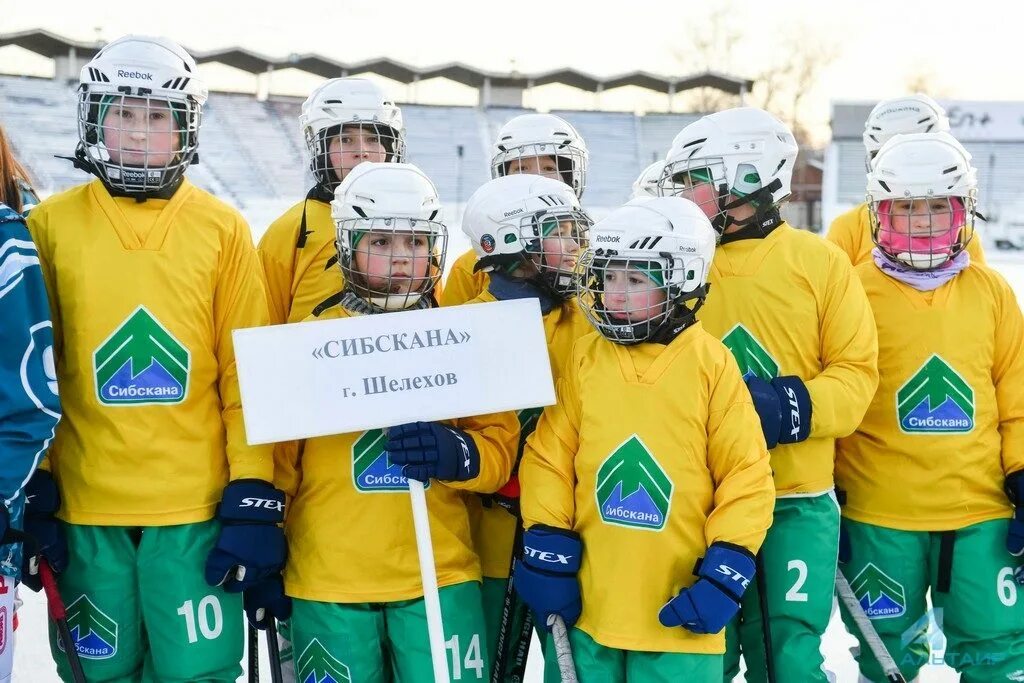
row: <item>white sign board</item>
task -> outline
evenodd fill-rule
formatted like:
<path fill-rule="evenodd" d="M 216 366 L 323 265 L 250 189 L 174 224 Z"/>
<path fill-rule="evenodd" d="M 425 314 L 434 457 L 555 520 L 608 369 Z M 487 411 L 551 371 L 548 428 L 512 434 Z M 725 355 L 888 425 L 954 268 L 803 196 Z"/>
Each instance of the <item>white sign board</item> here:
<path fill-rule="evenodd" d="M 1024 104 L 1019 102 L 999 101 L 982 101 L 942 100 L 941 104 L 946 110 L 950 122 L 951 134 L 962 142 L 975 141 L 1024 141 Z"/>
<path fill-rule="evenodd" d="M 418 420 L 431 421 L 550 405 L 556 402 L 539 302 L 535 299 L 516 300 L 234 330 L 234 342 L 247 438 L 251 445 L 387 427 Z"/>

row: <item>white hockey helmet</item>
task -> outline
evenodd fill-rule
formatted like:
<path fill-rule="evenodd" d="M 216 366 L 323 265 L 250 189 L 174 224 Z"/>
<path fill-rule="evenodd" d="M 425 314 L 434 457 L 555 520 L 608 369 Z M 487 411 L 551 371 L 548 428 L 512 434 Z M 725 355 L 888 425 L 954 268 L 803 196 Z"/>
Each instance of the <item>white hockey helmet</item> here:
<path fill-rule="evenodd" d="M 648 197 L 659 196 L 658 189 L 658 185 L 665 168 L 666 162 L 663 158 L 655 161 L 642 170 L 632 185 L 631 195 L 631 199 L 643 197 Z"/>
<path fill-rule="evenodd" d="M 867 176 L 873 240 L 883 254 L 891 260 L 918 270 L 930 270 L 940 267 L 964 250 L 974 235 L 977 189 L 977 170 L 971 166 L 971 156 L 958 141 L 945 131 L 894 136 L 881 147 Z"/>
<path fill-rule="evenodd" d="M 331 79 L 318 86 L 303 103 L 299 118 L 300 128 L 310 156 L 310 168 L 318 184 L 328 191 L 333 191 L 341 180 L 329 156 L 331 142 L 342 134 L 344 127 L 370 128 L 382 147 L 383 159 L 380 150 L 365 150 L 356 156 L 372 161 L 404 162 L 406 154 L 405 129 L 400 108 L 388 98 L 377 84 L 365 78 L 344 77 Z M 351 171 L 342 163 L 341 176 Z"/>
<path fill-rule="evenodd" d="M 574 269 L 580 250 L 585 248 L 588 231 L 592 221 L 581 207 L 578 198 L 569 186 L 551 178 L 528 174 L 515 174 L 490 180 L 475 191 L 467 203 L 461 227 L 469 239 L 478 257 L 475 270 L 513 269 L 524 266 L 537 272 L 541 282 L 562 298 L 575 293 Z"/>
<path fill-rule="evenodd" d="M 788 127 L 768 112 L 754 107 L 740 107 L 710 114 L 687 126 L 676 136 L 667 155 L 665 168 L 657 188 L 661 196 L 688 196 L 693 187 L 708 183 L 714 191 L 712 197 L 700 205 L 720 235 L 731 224 L 756 225 L 777 220 L 777 207 L 791 195 L 791 181 L 798 149 L 795 139 Z M 748 203 L 754 210 L 754 216 L 741 222 L 729 215 L 729 211 Z"/>
<path fill-rule="evenodd" d="M 79 141 L 76 157 L 109 187 L 131 195 L 148 196 L 176 186 L 189 165 L 197 160 L 198 135 L 202 107 L 207 99 L 207 88 L 197 71 L 196 62 L 181 46 L 165 38 L 136 35 L 127 35 L 106 45 L 82 68 L 78 93 L 78 119 Z M 152 130 L 157 109 L 166 113 L 168 123 L 162 133 L 172 133 L 178 137 L 167 149 L 155 149 L 154 138 L 159 134 Z M 108 112 L 119 113 L 115 125 L 104 124 Z"/>
<path fill-rule="evenodd" d="M 424 296 L 433 290 L 441 276 L 448 231 L 442 220 L 442 209 L 437 190 L 432 181 L 415 165 L 404 163 L 365 162 L 354 168 L 336 189 L 332 203 L 332 218 L 336 226 L 339 261 L 347 287 L 376 311 L 400 310 L 416 306 Z M 369 261 L 384 262 L 388 272 L 366 272 Z M 362 254 L 363 263 L 359 263 L 357 252 Z"/>
<path fill-rule="evenodd" d="M 554 157 L 560 179 L 573 189 L 578 197 L 582 197 L 586 184 L 589 155 L 585 142 L 573 126 L 560 117 L 550 114 L 523 114 L 510 120 L 500 129 L 492 149 L 491 172 L 492 178 L 509 175 L 510 166 L 514 161 L 549 156 Z M 521 172 L 538 173 L 528 166 Z"/>
<path fill-rule="evenodd" d="M 591 231 L 590 245 L 581 258 L 579 266 L 580 278 L 579 304 L 588 319 L 604 337 L 621 344 L 634 344 L 649 341 L 668 341 L 696 320 L 695 316 L 707 295 L 707 282 L 716 245 L 716 234 L 705 214 L 691 201 L 677 197 L 635 198 L 595 224 Z M 645 307 L 630 309 L 629 303 L 612 305 L 606 286 L 607 270 L 640 270 L 650 281 L 643 289 L 650 292 Z"/>
<path fill-rule="evenodd" d="M 867 153 L 869 171 L 870 163 L 885 143 L 894 136 L 902 134 L 950 131 L 950 125 L 945 110 L 933 99 L 927 95 L 918 93 L 912 95 L 884 100 L 878 103 L 871 111 L 865 123 L 863 140 Z"/>

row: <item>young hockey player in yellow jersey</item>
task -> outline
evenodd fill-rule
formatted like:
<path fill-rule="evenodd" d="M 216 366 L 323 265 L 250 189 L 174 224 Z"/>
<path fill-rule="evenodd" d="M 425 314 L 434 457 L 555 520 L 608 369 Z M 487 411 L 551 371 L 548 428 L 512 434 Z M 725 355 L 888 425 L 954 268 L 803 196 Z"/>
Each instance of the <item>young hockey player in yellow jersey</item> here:
<path fill-rule="evenodd" d="M 901 134 L 949 131 L 950 127 L 948 118 L 943 108 L 929 96 L 922 93 L 880 101 L 873 109 L 866 120 L 863 140 L 867 154 L 866 165 L 869 172 L 873 160 L 884 143 L 896 135 Z M 868 202 L 864 202 L 833 219 L 826 238 L 846 252 L 854 266 L 870 261 L 873 248 Z M 984 263 L 984 253 L 981 239 L 972 239 L 967 247 L 974 263 Z"/>
<path fill-rule="evenodd" d="M 634 199 L 592 227 L 589 249 L 581 257 L 582 288 L 578 303 L 598 332 L 577 340 L 557 384 L 557 405 L 545 409 L 527 444 L 520 469 L 524 548 L 514 573 L 516 589 L 544 626 L 551 615 L 559 615 L 568 627 L 579 679 L 583 681 L 686 681 L 716 683 L 722 680 L 725 624 L 733 617 L 754 574 L 754 556 L 771 522 L 773 491 L 768 457 L 748 391 L 730 353 L 694 317 L 705 297 L 716 237 L 709 221 L 693 203 L 676 197 Z M 546 680 L 558 681 L 553 648 L 547 648 Z"/>
<path fill-rule="evenodd" d="M 930 592 L 932 615 L 946 637 L 945 663 L 959 671 L 963 682 L 1016 681 L 1024 670 L 1024 603 L 1018 598 L 1024 578 L 1024 420 L 1024 318 L 1010 286 L 998 273 L 973 261 L 966 250 L 974 231 L 977 180 L 968 152 L 946 132 L 897 136 L 882 146 L 867 179 L 875 248 L 872 262 L 857 267 L 878 323 L 880 386 L 858 431 L 838 443 L 837 480 L 849 496 L 843 512 L 847 546 L 842 566 L 859 601 L 907 680 L 912 680 L 930 658 L 926 596 Z M 871 681 L 886 680 L 875 660 L 864 653 L 859 658 L 862 674 Z"/>
<path fill-rule="evenodd" d="M 788 197 L 798 147 L 788 128 L 762 109 L 738 108 L 711 114 L 684 128 L 672 142 L 660 191 L 693 199 L 711 220 L 720 237 L 709 279 L 712 291 L 700 315 L 706 329 L 731 350 L 747 382 L 771 456 L 777 498 L 773 523 L 758 559 L 764 563 L 756 589 L 747 593 L 739 622 L 730 626 L 725 681 L 738 673 L 740 649 L 746 657 L 748 681 L 766 681 L 766 661 L 779 681 L 826 681 L 819 646 L 832 612 L 840 514 L 833 488 L 834 440 L 855 430 L 877 386 L 877 342 L 869 304 L 848 260 L 835 248 L 811 233 L 794 229 L 780 218 L 779 207 Z M 769 619 L 770 634 L 762 632 L 762 586 Z M 765 641 L 770 639 L 772 651 L 766 654 Z"/>
<path fill-rule="evenodd" d="M 330 204 L 336 187 L 356 165 L 365 162 L 403 162 L 405 157 L 405 131 L 400 109 L 385 97 L 381 89 L 371 81 L 360 78 L 337 78 L 326 81 L 314 91 L 303 104 L 299 122 L 310 157 L 310 167 L 316 184 L 305 197 L 274 222 L 260 240 L 258 251 L 266 276 L 272 323 L 301 322 L 319 305 L 338 291 L 334 226 L 330 214 Z"/>
<path fill-rule="evenodd" d="M 241 592 L 277 576 L 285 559 L 283 494 L 272 486 L 272 449 L 246 445 L 232 342 L 232 330 L 268 324 L 266 299 L 249 228 L 239 213 L 190 183 L 183 174 L 196 155 L 201 108 L 208 95 L 191 57 L 176 44 L 161 38 L 126 36 L 106 46 L 83 68 L 79 92 L 77 165 L 99 178 L 50 198 L 32 210 L 28 223 L 39 251 L 52 308 L 56 368 L 64 414 L 49 452 L 48 469 L 34 475 L 26 514 L 28 531 L 42 540 L 42 555 L 68 559 L 59 581 L 75 643 L 88 680 L 236 681 L 242 650 Z M 72 678 L 52 627 L 50 647 L 64 681 Z M 28 562 L 26 583 L 38 585 L 34 562 Z"/>
<path fill-rule="evenodd" d="M 557 381 L 576 339 L 594 331 L 576 305 L 574 269 L 591 223 L 571 188 L 558 180 L 526 173 L 495 178 L 479 188 L 468 201 L 462 227 L 479 257 L 474 271 L 488 273 L 488 289 L 469 303 L 537 297 L 542 310 L 553 376 Z M 494 497 L 470 501 L 475 543 L 482 565 L 484 606 L 488 643 L 497 666 L 502 667 L 502 680 L 512 680 L 516 673 L 520 680 L 532 632 L 524 604 L 512 600 L 509 572 L 518 520 L 518 479 L 515 475 Z M 520 449 L 536 423 L 540 408 L 520 410 Z M 505 618 L 506 602 L 510 611 Z"/>
<path fill-rule="evenodd" d="M 581 198 L 585 189 L 589 155 L 585 142 L 573 126 L 563 119 L 552 114 L 523 114 L 510 120 L 500 129 L 492 149 L 491 178 L 517 174 L 534 174 L 560 180 L 573 189 L 577 198 Z M 475 269 L 477 258 L 475 246 L 454 261 L 445 283 L 444 290 L 439 298 L 442 305 L 461 305 L 487 290 L 487 273 Z"/>
<path fill-rule="evenodd" d="M 293 457 L 279 450 L 277 477 L 292 500 L 286 524 L 290 548 L 284 586 L 293 603 L 290 624 L 297 680 L 433 681 L 419 562 L 406 476 L 428 483 L 426 492 L 449 663 L 454 680 L 484 680 L 490 667 L 480 595 L 480 566 L 472 545 L 465 492 L 493 493 L 510 478 L 519 429 L 513 412 L 435 423 L 416 423 L 306 440 Z M 407 164 L 365 163 L 354 169 L 337 189 L 331 212 L 337 227 L 341 271 L 335 283 L 345 286 L 337 304 L 309 316 L 312 321 L 432 307 L 431 291 L 439 277 L 447 235 L 435 186 L 418 168 Z"/>

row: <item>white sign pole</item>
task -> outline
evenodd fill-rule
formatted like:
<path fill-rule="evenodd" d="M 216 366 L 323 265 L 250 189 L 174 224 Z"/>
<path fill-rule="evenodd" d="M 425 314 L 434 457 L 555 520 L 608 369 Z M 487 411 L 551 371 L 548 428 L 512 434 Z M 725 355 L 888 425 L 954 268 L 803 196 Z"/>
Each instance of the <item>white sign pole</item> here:
<path fill-rule="evenodd" d="M 408 479 L 423 589 L 429 639 L 435 683 L 449 683 L 450 679 L 445 644 L 445 640 L 436 574 L 424 484 L 418 480 Z"/>

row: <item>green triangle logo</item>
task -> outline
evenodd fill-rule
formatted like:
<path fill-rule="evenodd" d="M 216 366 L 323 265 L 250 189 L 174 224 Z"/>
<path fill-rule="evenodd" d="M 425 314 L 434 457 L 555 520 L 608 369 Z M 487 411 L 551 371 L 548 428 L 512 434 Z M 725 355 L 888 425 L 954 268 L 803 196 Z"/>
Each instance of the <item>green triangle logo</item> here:
<path fill-rule="evenodd" d="M 107 659 L 116 655 L 118 643 L 118 624 L 92 602 L 84 593 L 66 607 L 66 620 L 79 657 L 91 659 Z M 59 648 L 63 651 L 63 644 L 59 642 Z"/>
<path fill-rule="evenodd" d="M 384 448 L 387 442 L 387 437 L 382 429 L 373 429 L 363 432 L 352 445 L 352 474 L 355 487 L 361 493 L 387 493 L 408 491 L 408 480 L 402 472 L 402 466 L 392 463 L 388 453 Z M 427 482 L 424 487 L 428 489 L 431 483 Z"/>
<path fill-rule="evenodd" d="M 878 567 L 872 563 L 868 563 L 850 583 L 851 588 L 861 605 L 866 615 L 872 619 L 896 618 L 902 616 L 906 610 L 906 600 L 904 588 L 900 583 L 887 575 Z"/>
<path fill-rule="evenodd" d="M 901 430 L 906 433 L 966 433 L 973 430 L 975 418 L 975 401 L 973 389 L 959 373 L 948 363 L 938 355 L 932 355 L 923 365 L 896 393 L 896 410 Z"/>
<path fill-rule="evenodd" d="M 601 465 L 597 473 L 596 498 L 602 521 L 607 524 L 658 531 L 664 528 L 670 508 L 673 484 L 666 473 L 640 438 L 634 434 L 614 450 Z"/>
<path fill-rule="evenodd" d="M 779 375 L 779 365 L 755 336 L 741 324 L 736 324 L 722 339 L 723 344 L 727 347 L 734 357 L 744 378 L 750 374 L 755 375 L 766 381 L 771 380 Z"/>
<path fill-rule="evenodd" d="M 98 400 L 105 405 L 131 405 L 176 404 L 183 402 L 187 394 L 190 363 L 190 354 L 187 348 L 172 335 L 146 307 L 140 305 L 93 353 L 93 368 Z"/>
<path fill-rule="evenodd" d="M 297 678 L 300 683 L 351 683 L 349 668 L 343 663 L 331 655 L 321 644 L 318 639 L 314 638 L 298 657 L 296 661 Z"/>

